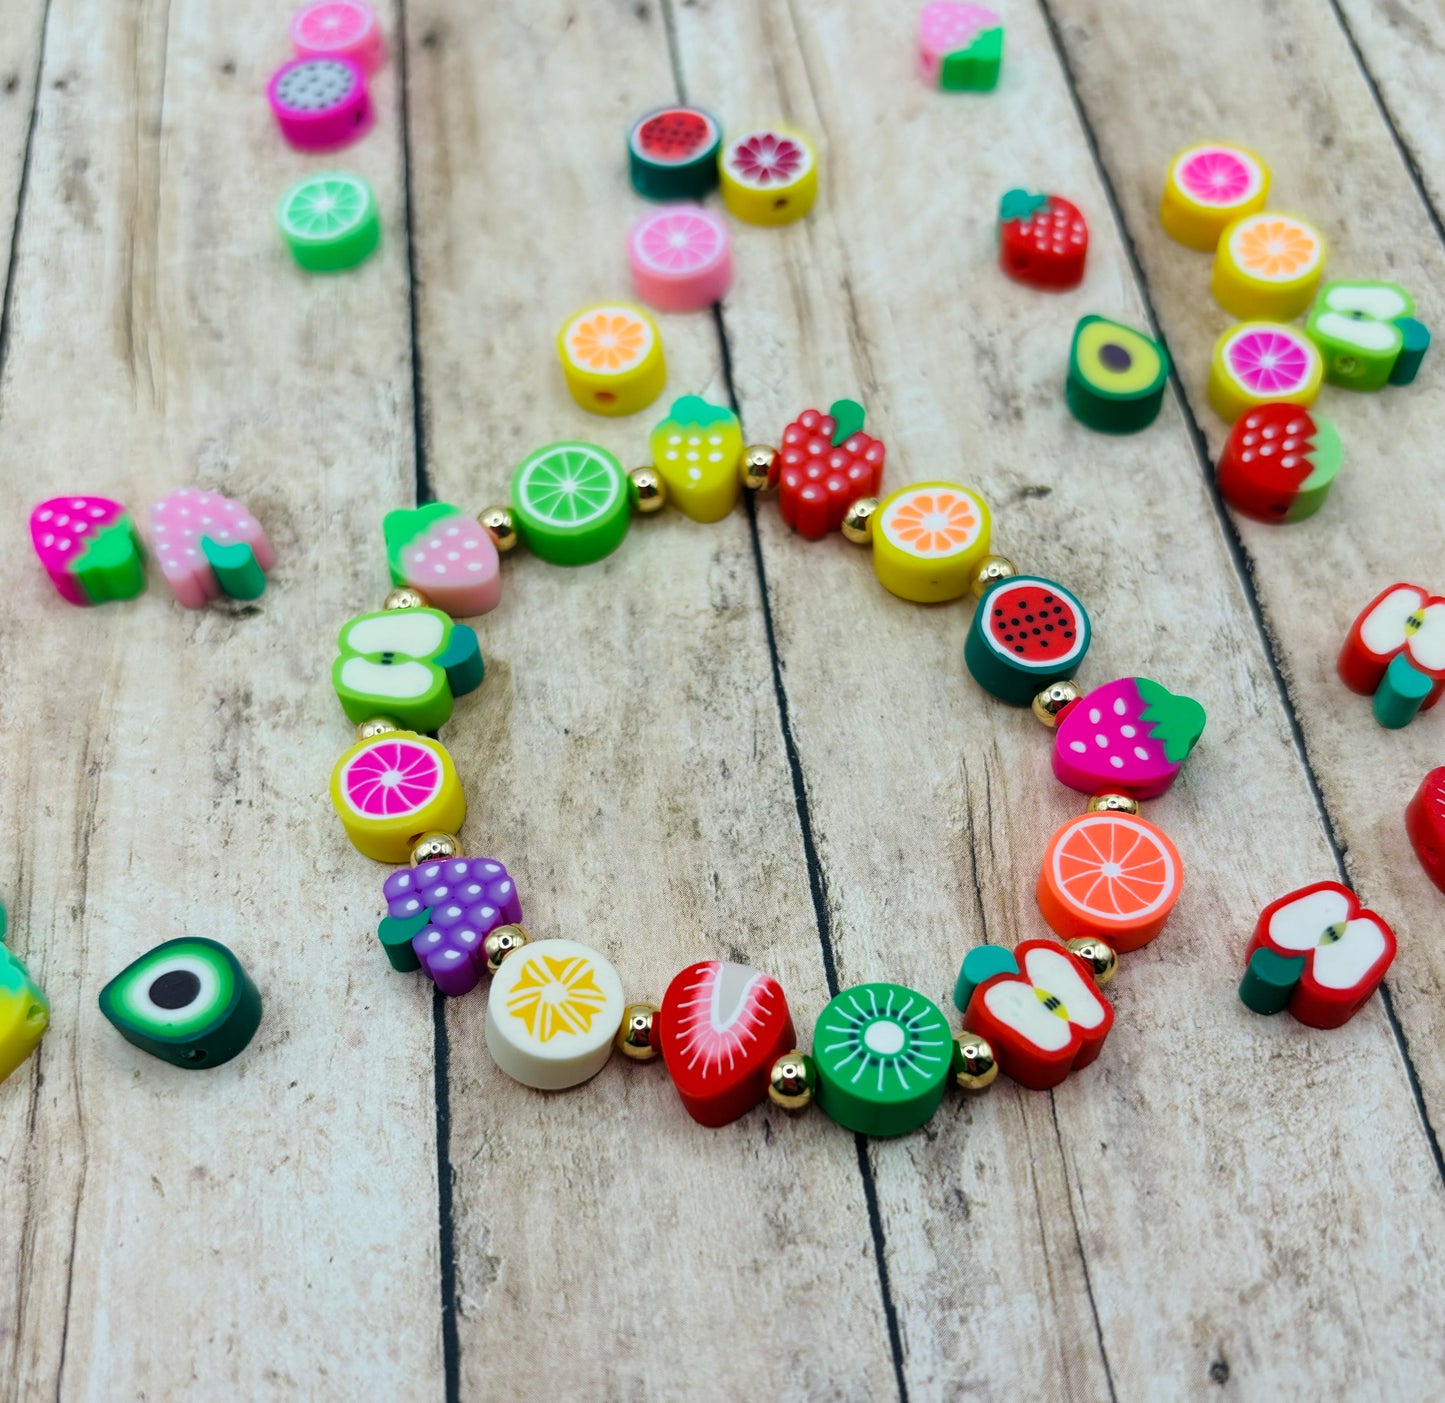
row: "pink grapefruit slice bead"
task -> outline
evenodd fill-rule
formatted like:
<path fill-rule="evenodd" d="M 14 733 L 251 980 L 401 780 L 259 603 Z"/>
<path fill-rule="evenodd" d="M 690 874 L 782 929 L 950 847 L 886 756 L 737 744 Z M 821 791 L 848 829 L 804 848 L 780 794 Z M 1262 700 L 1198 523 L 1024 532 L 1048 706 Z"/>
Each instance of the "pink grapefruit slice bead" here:
<path fill-rule="evenodd" d="M 406 731 L 392 731 L 363 739 L 344 753 L 335 766 L 330 785 L 331 800 L 346 833 L 359 852 L 378 861 L 399 864 L 408 862 L 414 841 L 424 832 L 458 833 L 466 814 L 465 797 L 453 763 L 445 747 L 431 738 Z"/>
<path fill-rule="evenodd" d="M 1281 402 L 1307 407 L 1317 398 L 1323 374 L 1323 362 L 1319 351 L 1303 329 L 1284 323 L 1257 321 L 1238 323 L 1216 341 L 1208 384 L 1208 399 L 1218 414 L 1231 424 L 1249 410 L 1260 405 Z"/>
<path fill-rule="evenodd" d="M 637 295 L 654 308 L 666 312 L 700 311 L 721 300 L 730 286 L 732 275 L 729 233 L 722 219 L 697 205 L 668 206 L 643 215 L 633 224 L 628 241 L 628 255 Z"/>
<path fill-rule="evenodd" d="M 385 61 L 385 45 L 380 25 L 374 10 L 360 0 L 320 0 L 297 11 L 291 22 L 291 36 L 296 55 L 301 58 L 345 58 L 357 63 L 368 75 L 377 72 Z"/>
<path fill-rule="evenodd" d="M 194 487 L 184 487 L 153 503 L 150 510 L 152 535 L 161 571 L 178 602 L 187 608 L 198 609 L 223 595 L 243 599 L 256 598 L 264 588 L 264 577 L 274 564 L 273 552 L 263 529 L 242 502 Z"/>
<path fill-rule="evenodd" d="M 1167 173 L 1160 205 L 1160 222 L 1170 237 L 1190 248 L 1213 253 L 1225 229 L 1236 220 L 1263 209 L 1270 187 L 1270 170 L 1263 160 L 1248 149 L 1218 141 L 1191 146 L 1175 155 Z"/>

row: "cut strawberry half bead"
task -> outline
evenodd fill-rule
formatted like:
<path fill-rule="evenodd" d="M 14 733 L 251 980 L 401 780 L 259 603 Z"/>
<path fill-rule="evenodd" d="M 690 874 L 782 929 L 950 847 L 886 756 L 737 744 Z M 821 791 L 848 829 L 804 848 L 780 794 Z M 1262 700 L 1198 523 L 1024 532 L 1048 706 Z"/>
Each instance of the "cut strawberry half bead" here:
<path fill-rule="evenodd" d="M 882 442 L 862 433 L 865 409 L 854 401 L 840 400 L 831 405 L 828 414 L 808 408 L 786 427 L 776 466 L 780 491 L 779 508 L 784 521 L 807 539 L 819 539 L 840 528 L 848 507 L 859 498 L 876 495 L 880 485 L 886 450 Z"/>
<path fill-rule="evenodd" d="M 1406 827 L 1416 854 L 1429 877 L 1441 890 L 1445 892 L 1445 767 L 1438 767 L 1427 774 L 1406 810 Z"/>

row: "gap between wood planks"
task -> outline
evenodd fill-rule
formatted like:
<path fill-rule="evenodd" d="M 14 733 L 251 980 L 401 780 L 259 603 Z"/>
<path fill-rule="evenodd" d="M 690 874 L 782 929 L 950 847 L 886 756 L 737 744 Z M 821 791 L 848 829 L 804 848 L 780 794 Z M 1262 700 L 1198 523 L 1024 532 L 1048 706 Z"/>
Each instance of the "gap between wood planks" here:
<path fill-rule="evenodd" d="M 1264 615 L 1251 558 L 1218 490 L 1204 433 L 1171 354 L 1169 377 L 1223 538 L 1241 584 L 1248 609 L 1263 642 L 1271 673 L 1340 881 L 1353 887 L 1347 854 L 1309 754 L 1307 742 L 1283 670 L 1277 641 Z M 1078 90 L 1074 71 L 1049 0 L 1037 0 L 1083 135 L 1100 180 L 1136 286 L 1142 298 L 1151 333 L 1168 349 L 1136 245 L 1091 121 Z M 1331 8 L 1439 240 L 1445 246 L 1445 229 L 1377 84 L 1335 0 L 1330 0 Z M 1406 1076 L 1419 1121 L 1440 1180 L 1445 1184 L 1445 1154 L 1430 1119 L 1418 1073 L 1387 982 L 1379 986 L 1382 1003 Z"/>

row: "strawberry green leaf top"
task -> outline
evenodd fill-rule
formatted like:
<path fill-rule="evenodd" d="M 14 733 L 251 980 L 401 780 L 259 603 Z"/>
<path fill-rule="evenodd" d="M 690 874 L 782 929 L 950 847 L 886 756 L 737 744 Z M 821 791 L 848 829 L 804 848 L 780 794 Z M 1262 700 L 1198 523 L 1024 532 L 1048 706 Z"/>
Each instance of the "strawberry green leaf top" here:
<path fill-rule="evenodd" d="M 1008 222 L 1016 220 L 1025 220 L 1049 204 L 1049 196 L 1042 194 L 1032 194 L 1022 189 L 1013 189 L 1006 192 L 1000 201 L 999 218 L 1000 222 Z"/>
<path fill-rule="evenodd" d="M 1145 678 L 1136 678 L 1135 684 L 1146 705 L 1141 718 L 1151 725 L 1149 736 L 1163 745 L 1166 760 L 1178 766 L 1188 757 L 1198 740 L 1206 723 L 1205 709 L 1192 698 L 1172 693 L 1159 684 Z"/>

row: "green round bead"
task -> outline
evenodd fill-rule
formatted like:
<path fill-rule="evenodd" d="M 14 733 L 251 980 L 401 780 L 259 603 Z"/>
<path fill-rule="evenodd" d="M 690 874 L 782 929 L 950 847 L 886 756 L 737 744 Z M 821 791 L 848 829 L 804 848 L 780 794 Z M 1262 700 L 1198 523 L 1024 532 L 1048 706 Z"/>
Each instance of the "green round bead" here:
<path fill-rule="evenodd" d="M 282 234 L 299 266 L 315 272 L 341 271 L 358 265 L 374 251 L 380 240 L 380 219 L 376 198 L 370 187 L 356 176 L 340 173 L 314 175 L 299 182 L 284 196 L 277 214 Z"/>
<path fill-rule="evenodd" d="M 578 441 L 565 441 L 541 447 L 523 460 L 513 475 L 511 492 L 514 518 L 519 537 L 532 553 L 551 563 L 570 566 L 588 564 L 609 555 L 625 538 L 630 518 L 628 478 L 615 456 L 598 446 Z"/>

